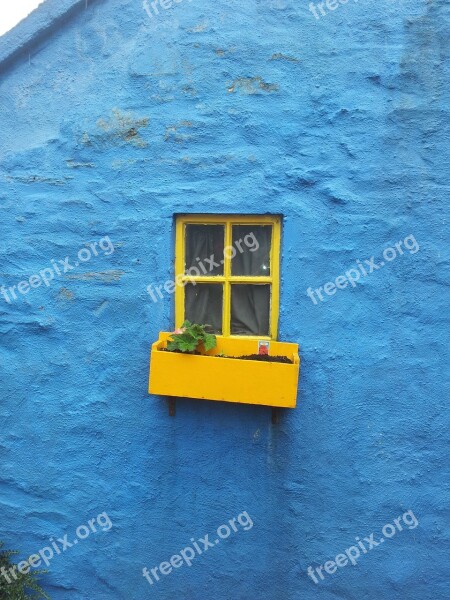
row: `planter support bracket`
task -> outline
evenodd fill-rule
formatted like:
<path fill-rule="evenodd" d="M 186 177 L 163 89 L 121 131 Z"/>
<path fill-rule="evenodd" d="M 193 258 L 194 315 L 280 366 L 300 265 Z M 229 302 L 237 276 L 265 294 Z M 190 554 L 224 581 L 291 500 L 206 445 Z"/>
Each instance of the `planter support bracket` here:
<path fill-rule="evenodd" d="M 168 401 L 169 411 L 169 416 L 171 417 L 175 417 L 176 413 L 176 399 L 173 397 L 169 397 Z"/>

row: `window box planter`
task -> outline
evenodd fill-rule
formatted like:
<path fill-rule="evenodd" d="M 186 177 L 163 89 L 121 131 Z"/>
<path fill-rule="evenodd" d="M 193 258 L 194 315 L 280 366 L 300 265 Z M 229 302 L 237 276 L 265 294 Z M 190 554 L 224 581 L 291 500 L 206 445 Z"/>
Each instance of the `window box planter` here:
<path fill-rule="evenodd" d="M 159 340 L 152 345 L 150 372 L 149 393 L 157 395 L 192 398 L 289 408 L 295 408 L 296 402 L 300 363 L 298 344 L 270 341 L 269 355 L 285 356 L 292 360 L 294 364 L 289 364 L 219 357 L 218 354 L 237 357 L 258 353 L 258 343 L 257 339 L 236 338 L 217 336 L 217 347 L 203 355 L 184 354 L 165 351 L 171 332 L 161 332 Z"/>

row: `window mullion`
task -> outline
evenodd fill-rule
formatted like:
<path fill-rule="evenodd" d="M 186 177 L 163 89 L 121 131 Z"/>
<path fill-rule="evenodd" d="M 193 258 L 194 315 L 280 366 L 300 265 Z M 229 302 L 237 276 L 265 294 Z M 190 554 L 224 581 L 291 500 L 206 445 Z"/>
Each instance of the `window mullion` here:
<path fill-rule="evenodd" d="M 224 273 L 225 281 L 224 285 L 223 308 L 223 317 L 222 330 L 224 336 L 229 336 L 231 331 L 231 289 L 229 280 L 231 275 L 231 259 L 227 249 L 232 247 L 232 228 L 231 221 L 228 220 L 225 224 L 225 247 L 223 261 L 224 259 Z"/>
<path fill-rule="evenodd" d="M 191 283 L 189 282 L 198 283 L 223 283 L 226 279 L 222 276 L 199 276 L 195 275 L 195 276 L 186 275 L 181 278 L 182 283 Z"/>
<path fill-rule="evenodd" d="M 228 280 L 232 283 L 255 284 L 255 285 L 260 284 L 272 284 L 274 279 L 270 276 L 231 276 Z"/>

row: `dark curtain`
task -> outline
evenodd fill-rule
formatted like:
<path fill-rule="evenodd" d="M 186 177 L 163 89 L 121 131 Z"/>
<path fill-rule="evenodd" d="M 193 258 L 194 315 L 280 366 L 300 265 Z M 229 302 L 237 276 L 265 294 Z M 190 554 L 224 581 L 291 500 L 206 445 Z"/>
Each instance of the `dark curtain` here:
<path fill-rule="evenodd" d="M 231 286 L 231 333 L 235 335 L 269 335 L 270 323 L 270 301 L 271 285 L 264 285 L 236 284 Z"/>
<path fill-rule="evenodd" d="M 272 226 L 242 225 L 234 225 L 232 229 L 233 246 L 236 250 L 236 254 L 232 262 L 232 275 L 243 276 L 270 276 L 270 255 L 272 232 Z M 242 253 L 239 249 L 242 248 Z"/>
<path fill-rule="evenodd" d="M 210 258 L 214 254 L 214 262 L 219 263 L 223 260 L 224 240 L 224 226 L 220 225 L 186 225 L 185 252 L 185 268 L 188 273 L 191 267 L 195 267 L 199 269 L 201 275 L 223 275 L 223 265 L 211 268 L 209 263 L 203 261 Z M 190 274 L 194 275 L 198 274 L 193 270 Z M 201 262 L 204 266 L 203 270 L 200 264 Z M 196 260 L 198 257 L 200 261 Z"/>
<path fill-rule="evenodd" d="M 185 287 L 185 318 L 194 323 L 211 326 L 213 332 L 219 334 L 222 332 L 223 285 L 219 284 L 187 284 Z"/>

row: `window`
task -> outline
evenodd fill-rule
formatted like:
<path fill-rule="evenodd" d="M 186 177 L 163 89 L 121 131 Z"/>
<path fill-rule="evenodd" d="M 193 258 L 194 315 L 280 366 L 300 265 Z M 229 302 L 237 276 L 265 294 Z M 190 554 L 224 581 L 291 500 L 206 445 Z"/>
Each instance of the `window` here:
<path fill-rule="evenodd" d="M 279 272 L 280 218 L 276 216 L 184 215 L 176 219 L 176 255 L 175 266 L 177 281 L 183 284 L 176 287 L 176 324 L 178 328 L 185 319 L 198 323 L 211 325 L 215 332 L 227 336 L 251 336 L 276 340 L 277 334 L 279 299 Z"/>

